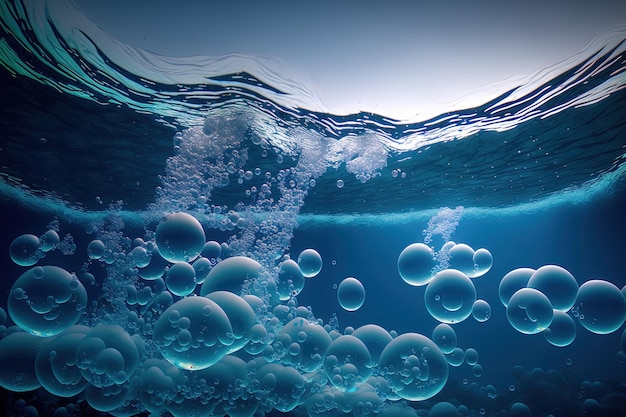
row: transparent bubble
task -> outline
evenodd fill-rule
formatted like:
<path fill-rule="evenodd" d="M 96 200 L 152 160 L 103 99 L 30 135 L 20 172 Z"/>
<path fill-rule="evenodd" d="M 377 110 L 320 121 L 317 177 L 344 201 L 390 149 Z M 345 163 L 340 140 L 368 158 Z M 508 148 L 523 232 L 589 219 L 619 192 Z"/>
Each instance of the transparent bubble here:
<path fill-rule="evenodd" d="M 482 376 L 483 370 L 483 369 L 482 365 L 478 364 L 476 364 L 472 366 L 472 373 L 475 377 L 479 377 Z"/>
<path fill-rule="evenodd" d="M 473 275 L 475 268 L 474 255 L 474 251 L 468 244 L 458 243 L 451 247 L 448 251 L 449 261 L 448 268 L 457 270 L 462 272 L 469 277 Z"/>
<path fill-rule="evenodd" d="M 522 333 L 529 334 L 533 334 L 541 332 L 550 326 L 553 318 L 553 308 L 548 298 L 538 290 L 530 288 L 522 288 L 513 294 L 508 303 L 506 312 L 509 323 L 517 330 Z"/>
<path fill-rule="evenodd" d="M 453 350 L 450 354 L 446 355 L 446 358 L 448 362 L 451 366 L 457 367 L 463 364 L 465 360 L 465 351 L 458 347 L 454 349 Z"/>
<path fill-rule="evenodd" d="M 509 272 L 501 279 L 498 290 L 500 300 L 505 307 L 508 305 L 509 300 L 514 293 L 520 289 L 525 288 L 531 276 L 534 274 L 535 270 L 530 268 L 519 268 Z"/>
<path fill-rule="evenodd" d="M 204 257 L 198 257 L 192 264 L 195 272 L 196 284 L 202 284 L 206 278 L 213 267 L 209 259 Z"/>
<path fill-rule="evenodd" d="M 323 367 L 330 383 L 337 389 L 344 392 L 353 392 L 372 375 L 372 369 L 370 366 L 371 360 L 370 354 L 365 344 L 357 337 L 350 335 L 343 335 L 332 341 L 326 351 Z"/>
<path fill-rule="evenodd" d="M 104 244 L 101 240 L 96 239 L 91 241 L 88 245 L 87 249 L 88 255 L 91 259 L 99 259 L 103 257 L 104 256 L 106 252 L 106 248 Z"/>
<path fill-rule="evenodd" d="M 322 259 L 320 255 L 316 250 L 312 249 L 305 249 L 299 254 L 297 262 L 303 275 L 307 278 L 312 278 L 319 274 L 322 268 Z"/>
<path fill-rule="evenodd" d="M 53 266 L 37 266 L 23 273 L 13 284 L 8 301 L 8 308 L 9 314 L 15 323 L 24 330 L 35 335 L 47 337 L 58 334 L 69 327 L 77 323 L 87 305 L 87 292 L 76 276 L 59 267 Z"/>
<path fill-rule="evenodd" d="M 580 286 L 574 306 L 578 308 L 578 318 L 582 326 L 593 333 L 600 334 L 609 334 L 619 329 L 626 319 L 626 299 L 618 287 L 611 283 L 603 280 L 590 280 Z"/>
<path fill-rule="evenodd" d="M 54 230 L 48 230 L 39 238 L 41 246 L 41 250 L 44 252 L 48 252 L 56 248 L 60 241 L 58 233 Z"/>
<path fill-rule="evenodd" d="M 481 248 L 476 250 L 473 256 L 474 268 L 472 272 L 467 275 L 471 278 L 474 278 L 482 276 L 488 272 L 491 268 L 493 264 L 493 259 L 492 255 L 486 248 Z"/>
<path fill-rule="evenodd" d="M 572 317 L 568 314 L 559 310 L 554 310 L 553 320 L 549 327 L 543 332 L 543 334 L 547 341 L 553 345 L 559 347 L 569 346 L 574 340 L 576 336 L 576 324 Z"/>
<path fill-rule="evenodd" d="M 235 256 L 221 261 L 210 271 L 203 283 L 201 289 L 200 294 L 205 295 L 215 291 L 229 291 L 239 295 L 244 284 L 249 281 L 257 278 L 262 267 L 258 262 L 250 258 L 242 256 Z"/>
<path fill-rule="evenodd" d="M 348 311 L 356 311 L 363 305 L 365 298 L 365 290 L 361 282 L 357 278 L 349 277 L 343 280 L 339 285 L 337 289 L 337 296 L 340 306 Z"/>
<path fill-rule="evenodd" d="M 424 293 L 424 297 L 426 308 L 433 317 L 441 322 L 450 324 L 461 322 L 471 315 L 473 305 L 476 299 L 476 291 L 473 282 L 464 273 L 454 269 L 448 269 L 438 272 L 435 276 L 428 284 Z"/>
<path fill-rule="evenodd" d="M 255 326 L 257 319 L 255 312 L 248 302 L 241 297 L 231 292 L 225 291 L 217 291 L 206 295 L 207 298 L 213 301 L 223 309 L 227 316 L 232 328 L 233 343 L 227 349 L 227 354 L 233 353 L 244 347 L 248 343 L 252 336 L 252 328 Z"/>
<path fill-rule="evenodd" d="M 130 378 L 139 364 L 139 352 L 135 341 L 122 327 L 115 325 L 100 324 L 87 332 L 76 348 L 76 364 L 82 375 L 93 387 L 110 387 L 122 384 Z"/>
<path fill-rule="evenodd" d="M 472 348 L 467 348 L 464 353 L 465 362 L 469 365 L 473 365 L 477 364 L 479 359 L 479 355 L 476 349 Z"/>
<path fill-rule="evenodd" d="M 51 339 L 36 336 L 28 333 L 20 332 L 16 332 L 8 335 L 0 340 L 0 375 L 0 386 L 5 389 L 16 392 L 22 392 L 34 390 L 41 386 L 35 371 L 35 362 L 38 351 Z"/>
<path fill-rule="evenodd" d="M 406 247 L 399 255 L 397 263 L 397 267 L 400 275 L 404 281 L 411 285 L 416 286 L 426 285 L 434 276 L 434 270 L 436 263 L 433 249 L 422 243 L 415 243 Z"/>
<path fill-rule="evenodd" d="M 291 365 L 304 372 L 312 372 L 318 369 L 322 366 L 325 353 L 331 342 L 331 338 L 326 330 L 316 322 L 313 322 L 303 318 L 295 318 L 290 321 L 280 330 L 279 337 L 286 349 L 292 342 L 305 338 L 304 342 L 300 342 L 300 352 L 296 355 L 291 355 L 283 357 L 283 362 L 288 365 Z"/>
<path fill-rule="evenodd" d="M 162 277 L 166 270 L 169 264 L 157 251 L 153 251 L 149 262 L 146 266 L 138 269 L 138 275 L 145 280 L 151 281 L 156 280 Z"/>
<path fill-rule="evenodd" d="M 528 407 L 524 403 L 518 402 L 516 402 L 511 405 L 509 412 L 509 416 L 512 417 L 531 417 L 534 415 L 533 414 Z"/>
<path fill-rule="evenodd" d="M 340 179 L 336 181 L 337 188 L 341 188 L 340 189 L 344 187 L 344 181 Z"/>
<path fill-rule="evenodd" d="M 458 409 L 452 403 L 443 401 L 445 402 L 439 402 L 434 405 L 429 411 L 427 417 L 459 417 L 460 415 Z"/>
<path fill-rule="evenodd" d="M 435 327 L 432 334 L 432 339 L 435 344 L 439 347 L 444 354 L 449 354 L 453 352 L 457 345 L 457 338 L 456 333 L 453 328 L 449 325 L 445 323 L 441 323 Z"/>
<path fill-rule="evenodd" d="M 205 243 L 205 244 L 201 252 L 202 256 L 214 262 L 221 256 L 222 247 L 220 243 L 215 241 L 209 241 Z"/>
<path fill-rule="evenodd" d="M 186 262 L 178 262 L 169 267 L 166 274 L 166 283 L 167 287 L 174 295 L 181 296 L 185 296 L 192 293 L 196 286 L 195 270 L 193 266 Z"/>
<path fill-rule="evenodd" d="M 365 345 L 370 353 L 371 359 L 371 366 L 377 365 L 382 352 L 388 343 L 392 340 L 392 336 L 383 328 L 374 324 L 367 324 L 358 328 L 352 332 L 352 336 L 359 338 Z"/>
<path fill-rule="evenodd" d="M 571 273 L 562 267 L 554 265 L 547 265 L 541 267 L 534 272 L 527 283 L 527 288 L 534 288 L 540 291 L 548 297 L 554 309 L 565 312 L 571 309 L 574 304 L 578 290 L 578 283 Z"/>
<path fill-rule="evenodd" d="M 30 234 L 24 234 L 14 239 L 10 245 L 9 252 L 11 258 L 13 262 L 20 266 L 31 266 L 37 263 L 41 257 L 42 253 L 40 242 L 40 240 L 37 236 Z"/>
<path fill-rule="evenodd" d="M 179 212 L 170 214 L 160 221 L 156 231 L 156 243 L 159 252 L 164 259 L 170 262 L 189 262 L 194 260 L 202 251 L 206 243 L 204 231 L 200 222 L 190 215 L 186 213 Z"/>
<path fill-rule="evenodd" d="M 300 268 L 296 262 L 290 259 L 280 262 L 277 284 L 280 301 L 288 301 L 291 297 L 296 296 L 301 292 L 305 284 L 305 279 Z"/>
<path fill-rule="evenodd" d="M 234 342 L 233 330 L 229 319 L 225 312 L 216 302 L 204 297 L 193 296 L 182 299 L 173 304 L 160 316 L 155 325 L 153 337 L 154 343 L 165 359 L 179 368 L 190 370 L 197 370 L 207 368 L 214 364 L 227 354 L 229 348 Z M 179 327 L 179 323 L 182 318 L 186 318 L 190 321 L 184 330 Z"/>
<path fill-rule="evenodd" d="M 35 363 L 35 370 L 39 381 L 43 387 L 49 392 L 57 396 L 64 397 L 71 397 L 78 394 L 84 390 L 87 384 L 75 362 L 77 349 L 87 333 L 89 332 L 90 328 L 85 326 L 72 326 L 52 340 L 42 348 L 38 352 Z"/>
<path fill-rule="evenodd" d="M 379 366 L 382 375 L 387 379 L 393 392 L 401 398 L 411 401 L 421 401 L 431 398 L 441 390 L 447 381 L 448 375 L 448 364 L 444 355 L 441 351 L 431 340 L 424 336 L 416 333 L 406 333 L 397 337 L 387 344 L 380 357 Z"/>
<path fill-rule="evenodd" d="M 472 314 L 475 320 L 479 322 L 485 322 L 490 318 L 491 314 L 491 307 L 487 301 L 480 299 L 482 300 L 476 300 L 473 305 L 472 310 Z"/>

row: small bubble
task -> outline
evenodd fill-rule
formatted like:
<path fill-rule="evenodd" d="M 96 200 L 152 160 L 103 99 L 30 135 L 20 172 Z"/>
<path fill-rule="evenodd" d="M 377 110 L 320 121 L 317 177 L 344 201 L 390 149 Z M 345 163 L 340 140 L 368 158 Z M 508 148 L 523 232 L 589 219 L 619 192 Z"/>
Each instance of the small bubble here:
<path fill-rule="evenodd" d="M 341 180 L 337 180 L 337 184 L 336 182 L 337 187 L 341 189 L 342 188 L 344 187 L 344 181 L 340 179 Z"/>

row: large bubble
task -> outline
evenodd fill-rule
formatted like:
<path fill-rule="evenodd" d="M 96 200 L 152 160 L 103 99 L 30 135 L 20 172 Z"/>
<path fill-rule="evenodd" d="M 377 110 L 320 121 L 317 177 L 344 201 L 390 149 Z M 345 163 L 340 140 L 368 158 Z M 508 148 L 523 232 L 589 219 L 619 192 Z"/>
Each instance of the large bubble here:
<path fill-rule="evenodd" d="M 227 316 L 232 327 L 233 342 L 227 349 L 228 354 L 235 352 L 245 346 L 251 338 L 252 328 L 256 324 L 257 318 L 255 312 L 248 302 L 241 297 L 231 292 L 225 291 L 218 291 L 207 294 L 206 297 L 219 305 L 223 309 Z"/>
<path fill-rule="evenodd" d="M 31 234 L 23 234 L 12 241 L 9 248 L 9 253 L 11 258 L 17 265 L 24 266 L 31 266 L 37 263 L 43 254 L 41 247 L 40 239 L 36 236 Z"/>
<path fill-rule="evenodd" d="M 457 346 L 457 338 L 456 333 L 452 327 L 448 324 L 444 323 L 441 323 L 433 329 L 432 335 L 432 339 L 435 344 L 439 347 L 444 354 L 448 354 L 452 353 Z"/>
<path fill-rule="evenodd" d="M 379 363 L 380 372 L 389 382 L 394 393 L 401 398 L 412 401 L 422 401 L 431 398 L 441 390 L 447 381 L 448 375 L 448 364 L 444 355 L 438 347 L 429 339 L 421 334 L 413 333 L 407 333 L 399 336 L 391 341 L 382 352 Z"/>
<path fill-rule="evenodd" d="M 461 322 L 471 315 L 473 305 L 476 300 L 476 291 L 473 282 L 462 272 L 452 269 L 448 269 L 438 272 L 435 276 L 428 284 L 424 293 L 424 297 L 426 308 L 433 317 L 441 322 L 450 324 Z"/>
<path fill-rule="evenodd" d="M 203 249 L 206 242 L 204 231 L 200 222 L 190 215 L 182 212 L 170 214 L 160 221 L 156 231 L 156 242 L 158 250 L 162 257 L 170 262 L 191 262 L 200 254 Z"/>
<path fill-rule="evenodd" d="M 168 268 L 166 274 L 166 283 L 167 287 L 174 295 L 181 296 L 186 296 L 192 293 L 196 286 L 196 273 L 194 267 L 190 264 L 186 262 L 178 262 Z"/>
<path fill-rule="evenodd" d="M 322 268 L 322 259 L 319 253 L 314 249 L 305 249 L 300 253 L 298 257 L 297 262 L 303 274 L 306 278 L 310 278 L 314 277 L 319 274 Z"/>
<path fill-rule="evenodd" d="M 77 322 L 85 310 L 87 303 L 87 293 L 84 287 L 77 277 L 57 266 L 36 266 L 22 274 L 13 284 L 8 301 L 9 314 L 15 323 L 24 330 L 38 336 L 52 336 L 60 333 Z"/>
<path fill-rule="evenodd" d="M 279 271 L 277 283 L 277 287 L 279 295 L 279 299 L 282 301 L 286 301 L 300 293 L 304 287 L 305 283 L 305 279 L 300 268 L 296 262 L 290 259 L 280 262 Z"/>
<path fill-rule="evenodd" d="M 229 348 L 234 342 L 233 330 L 228 317 L 224 311 L 216 302 L 204 297 L 191 296 L 178 301 L 165 310 L 155 324 L 153 338 L 155 345 L 164 357 L 171 363 L 183 369 L 192 370 L 204 369 L 214 364 L 227 354 Z"/>
<path fill-rule="evenodd" d="M 352 336 L 359 338 L 365 345 L 367 347 L 371 357 L 371 365 L 372 367 L 378 364 L 379 359 L 382 352 L 386 346 L 392 339 L 392 337 L 388 331 L 378 325 L 372 324 L 366 324 L 356 329 L 352 334 Z"/>
<path fill-rule="evenodd" d="M 534 288 L 540 291 L 548 297 L 554 309 L 565 312 L 571 309 L 575 302 L 578 289 L 578 283 L 571 273 L 562 267 L 555 265 L 547 265 L 541 267 L 534 272 L 528 281 L 527 288 Z"/>
<path fill-rule="evenodd" d="M 340 391 L 349 392 L 353 391 L 370 377 L 372 373 L 370 354 L 365 344 L 357 337 L 350 335 L 343 335 L 332 341 L 326 352 L 323 366 L 326 374 L 331 384 Z"/>
<path fill-rule="evenodd" d="M 40 383 L 36 375 L 35 366 L 35 361 L 39 350 L 45 346 L 50 340 L 49 338 L 44 338 L 23 332 L 15 332 L 7 336 L 0 340 L 0 386 L 6 389 L 17 392 L 31 391 L 40 387 Z"/>
<path fill-rule="evenodd" d="M 123 328 L 118 325 L 100 324 L 87 332 L 78 345 L 76 352 L 76 363 L 83 377 L 93 386 L 101 388 L 115 386 L 125 383 L 132 375 L 139 364 L 139 351 L 135 341 Z"/>
<path fill-rule="evenodd" d="M 349 277 L 342 280 L 337 289 L 337 297 L 340 305 L 347 311 L 356 311 L 363 305 L 365 298 L 365 290 L 361 282 L 357 278 Z"/>
<path fill-rule="evenodd" d="M 237 294 L 241 293 L 242 287 L 247 281 L 257 278 L 262 267 L 258 262 L 250 258 L 242 256 L 236 256 L 224 260 L 218 263 L 208 274 L 201 287 L 200 294 L 205 295 L 215 291 L 229 291 Z"/>
<path fill-rule="evenodd" d="M 618 287 L 611 283 L 603 280 L 590 280 L 581 285 L 578 291 L 575 303 L 574 309 L 582 326 L 593 333 L 602 334 L 608 334 L 613 332 L 620 328 L 626 319 L 626 299 Z"/>
<path fill-rule="evenodd" d="M 434 276 L 434 270 L 436 263 L 434 252 L 430 247 L 422 243 L 414 243 L 403 249 L 398 258 L 397 263 L 398 272 L 404 281 L 411 285 L 416 286 L 426 285 Z"/>
<path fill-rule="evenodd" d="M 326 330 L 316 322 L 313 322 L 303 318 L 298 317 L 291 320 L 282 328 L 277 339 L 283 345 L 283 349 L 291 349 L 292 343 L 297 343 L 298 347 L 297 351 L 291 351 L 282 358 L 285 363 L 293 366 L 305 372 L 312 372 L 320 368 L 323 363 L 325 353 L 331 342 L 331 338 Z"/>
<path fill-rule="evenodd" d="M 87 380 L 83 376 L 80 370 L 76 364 L 76 355 L 78 347 L 87 334 L 91 329 L 86 326 L 72 326 L 56 337 L 43 347 L 38 353 L 36 358 L 35 367 L 37 377 L 43 388 L 55 395 L 62 397 L 71 397 L 78 394 L 84 390 L 87 384 Z"/>
<path fill-rule="evenodd" d="M 576 336 L 576 324 L 572 317 L 568 314 L 559 310 L 555 310 L 551 324 L 543 333 L 544 336 L 549 343 L 558 347 L 562 347 L 570 345 L 574 340 Z"/>
<path fill-rule="evenodd" d="M 538 290 L 530 288 L 522 288 L 513 294 L 508 303 L 506 310 L 506 314 L 509 321 L 512 326 L 521 333 L 530 334 L 538 333 L 544 331 L 551 324 L 553 317 L 553 308 L 548 298 Z"/>
<path fill-rule="evenodd" d="M 521 289 L 526 287 L 530 277 L 534 274 L 535 270 L 530 268 L 519 268 L 509 272 L 501 279 L 498 290 L 500 300 L 505 307 L 507 306 L 510 299 L 514 293 Z"/>

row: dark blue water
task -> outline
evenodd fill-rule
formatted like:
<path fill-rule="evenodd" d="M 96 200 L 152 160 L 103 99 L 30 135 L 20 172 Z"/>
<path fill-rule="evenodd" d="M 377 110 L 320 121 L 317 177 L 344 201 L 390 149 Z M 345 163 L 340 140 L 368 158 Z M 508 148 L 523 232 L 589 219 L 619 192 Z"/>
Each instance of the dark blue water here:
<path fill-rule="evenodd" d="M 117 50 L 109 39 L 73 14 L 65 20 L 32 4 L 22 10 L 20 1 L 2 4 L 0 127 L 0 174 L 2 298 L 0 305 L 10 316 L 0 324 L 0 383 L 4 415 L 227 415 L 422 416 L 438 403 L 451 402 L 461 416 L 626 416 L 626 349 L 623 323 L 626 318 L 626 299 L 618 292 L 583 301 L 581 293 L 565 311 L 577 329 L 574 340 L 562 348 L 549 343 L 543 333 L 525 334 L 515 329 L 497 292 L 502 277 L 515 269 L 559 265 L 571 273 L 579 287 L 591 280 L 602 280 L 620 290 L 625 287 L 623 238 L 626 234 L 624 174 L 624 148 L 626 144 L 625 31 L 616 30 L 590 44 L 580 60 L 472 109 L 454 109 L 431 120 L 400 122 L 381 115 L 365 113 L 342 116 L 319 112 L 298 84 L 272 73 L 273 85 L 260 65 L 256 75 L 233 70 L 216 74 L 209 60 L 197 66 L 197 82 L 165 82 L 157 75 L 173 69 L 188 69 L 189 62 L 149 57 L 142 67 L 129 69 L 134 50 Z M 492 312 L 485 323 L 470 316 L 452 324 L 460 348 L 477 350 L 482 373 L 466 363 L 456 366 L 443 360 L 449 376 L 441 387 L 420 397 L 401 389 L 417 383 L 407 378 L 399 382 L 387 366 L 359 367 L 357 349 L 348 353 L 359 372 L 373 374 L 347 390 L 334 385 L 326 367 L 311 369 L 283 346 L 293 316 L 324 325 L 329 342 L 368 324 L 376 324 L 395 336 L 418 333 L 429 338 L 441 320 L 426 307 L 425 286 L 410 286 L 401 278 L 397 258 L 408 245 L 427 242 L 439 256 L 434 272 L 445 269 L 446 240 L 488 250 L 494 261 L 486 274 L 471 279 L 477 298 L 488 302 Z M 155 248 L 162 217 L 177 212 L 189 213 L 199 221 L 206 241 L 222 243 L 222 254 L 212 263 L 242 256 L 258 261 L 260 273 L 242 286 L 220 285 L 238 295 L 260 297 L 252 318 L 270 334 L 259 352 L 249 344 L 204 370 L 192 370 L 169 356 L 155 329 L 163 312 L 155 307 L 158 297 L 171 297 L 168 305 L 202 294 L 202 284 L 179 296 L 166 274 L 153 281 L 145 280 L 130 251 L 140 248 L 155 260 L 165 253 Z M 44 346 L 68 333 L 41 338 L 42 327 L 24 325 L 22 314 L 8 307 L 19 277 L 33 273 L 38 266 L 56 266 L 78 275 L 89 301 L 73 324 L 84 325 L 85 340 L 102 326 L 117 326 L 119 338 L 134 336 L 139 342 L 135 367 L 123 378 L 113 372 L 114 360 L 99 358 L 106 383 L 91 374 L 96 365 L 80 368 L 84 389 L 67 396 L 51 393 L 40 367 L 55 361 Z M 275 289 L 281 261 L 295 259 L 306 248 L 314 248 L 323 259 L 323 269 L 293 295 L 280 300 Z M 10 245 L 22 234 L 40 235 L 55 229 L 60 239 L 58 246 L 21 266 L 10 255 Z M 346 277 L 358 278 L 365 290 L 364 304 L 354 312 L 345 310 L 337 297 L 337 287 Z M 86 249 L 95 238 L 105 242 L 108 255 L 96 260 Z M 580 317 L 581 313 L 618 323 L 606 332 Z M 150 289 L 145 303 L 137 303 L 129 286 L 139 292 Z M 457 218 L 435 216 L 445 207 L 456 209 Z M 124 349 L 100 335 L 109 351 Z M 423 364 L 423 382 L 436 383 Z M 226 312 L 232 322 L 247 309 Z M 55 292 L 47 283 L 32 293 Z M 157 389 L 148 384 L 158 379 L 168 386 Z M 306 340 L 298 340 L 294 348 L 307 349 Z M 20 345 L 13 334 L 31 339 Z M 202 352 L 188 358 L 196 366 Z M 81 30 L 68 32 L 68 21 Z"/>

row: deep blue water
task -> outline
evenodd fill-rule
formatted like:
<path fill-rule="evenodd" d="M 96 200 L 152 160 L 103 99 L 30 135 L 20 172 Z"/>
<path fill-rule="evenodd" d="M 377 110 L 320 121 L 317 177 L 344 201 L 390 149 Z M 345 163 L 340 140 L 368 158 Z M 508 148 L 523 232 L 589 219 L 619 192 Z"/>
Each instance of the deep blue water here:
<path fill-rule="evenodd" d="M 512 326 L 497 291 L 502 278 L 513 269 L 559 265 L 571 273 L 579 286 L 590 280 L 605 280 L 620 290 L 625 287 L 623 238 L 626 234 L 624 174 L 626 87 L 625 30 L 615 30 L 592 42 L 580 59 L 473 109 L 454 109 L 431 120 L 400 122 L 378 114 L 331 115 L 314 110 L 315 99 L 295 82 L 259 66 L 256 73 L 241 72 L 235 59 L 218 73 L 213 62 L 165 61 L 150 55 L 140 67 L 130 65 L 137 51 L 124 49 L 71 13 L 64 21 L 55 13 L 16 1 L 2 4 L 0 94 L 0 200 L 2 219 L 0 258 L 3 274 L 1 307 L 10 313 L 7 301 L 16 294 L 15 280 L 37 267 L 55 265 L 80 276 L 90 303 L 73 323 L 89 326 L 117 325 L 124 336 L 136 335 L 148 347 L 124 381 L 101 383 L 84 368 L 85 391 L 66 396 L 52 394 L 37 382 L 28 390 L 18 381 L 46 378 L 34 371 L 35 357 L 20 360 L 20 346 L 7 344 L 11 333 L 39 334 L 43 329 L 14 325 L 12 314 L 0 329 L 0 383 L 5 415 L 32 415 L 26 405 L 46 416 L 71 403 L 66 415 L 134 414 L 215 415 L 400 415 L 400 405 L 407 416 L 425 415 L 438 402 L 452 402 L 461 415 L 516 416 L 514 403 L 524 403 L 534 416 L 626 415 L 625 298 L 615 311 L 588 311 L 619 322 L 607 335 L 584 327 L 577 308 L 566 308 L 576 327 L 576 338 L 566 347 L 552 346 L 541 333 L 524 335 Z M 458 225 L 447 226 L 447 239 L 435 231 L 431 245 L 436 253 L 447 240 L 490 250 L 494 263 L 485 275 L 471 279 L 478 298 L 488 301 L 492 315 L 482 323 L 470 316 L 453 325 L 460 349 L 476 348 L 483 374 L 474 374 L 471 364 L 447 365 L 447 383 L 419 400 L 402 393 L 401 382 L 391 390 L 380 385 L 388 370 L 373 366 L 374 378 L 343 391 L 332 384 L 325 368 L 308 369 L 281 346 L 289 320 L 309 306 L 308 323 L 322 322 L 333 339 L 370 323 L 398 335 L 417 333 L 430 338 L 439 321 L 425 306 L 425 286 L 409 286 L 398 273 L 398 256 L 409 244 L 426 242 L 424 232 L 451 219 L 435 221 L 441 208 L 458 208 Z M 253 287 L 240 286 L 237 293 L 260 296 L 269 312 L 256 311 L 254 320 L 271 334 L 264 354 L 243 349 L 231 353 L 245 370 L 236 391 L 212 397 L 215 388 L 241 369 L 229 368 L 216 378 L 219 363 L 203 371 L 192 371 L 169 357 L 153 331 L 162 313 L 149 306 L 161 294 L 174 292 L 171 303 L 202 293 L 200 284 L 187 296 L 177 294 L 166 277 L 152 281 L 142 280 L 129 252 L 137 245 L 160 257 L 154 243 L 162 217 L 177 212 L 191 213 L 201 224 L 207 240 L 224 244 L 220 261 L 242 255 L 258 261 L 262 270 Z M 317 249 L 324 266 L 291 300 L 278 300 L 271 286 L 278 280 L 280 260 L 295 259 L 305 248 Z M 10 256 L 10 246 L 20 234 L 42 235 L 56 229 L 62 243 L 30 265 L 18 266 Z M 337 287 L 345 277 L 356 277 L 366 290 L 364 304 L 355 311 L 345 311 L 337 300 Z M 156 394 L 145 388 L 156 362 L 174 385 Z M 264 373 L 279 375 L 278 368 L 297 372 L 263 392 L 255 385 Z M 108 260 L 90 258 L 87 248 L 93 239 L 102 240 L 111 254 Z M 153 289 L 146 308 L 129 296 L 127 286 Z M 188 83 L 162 80 L 161 74 L 193 69 Z M 213 385 L 210 390 L 199 383 L 204 371 Z M 327 395 L 322 407 L 315 399 L 319 391 Z M 83 272 L 94 274 L 94 284 L 84 278 Z M 237 414 L 233 404 L 251 409 Z M 122 394 L 109 396 L 109 389 L 118 389 Z M 68 31 L 68 22 L 81 29 Z"/>

